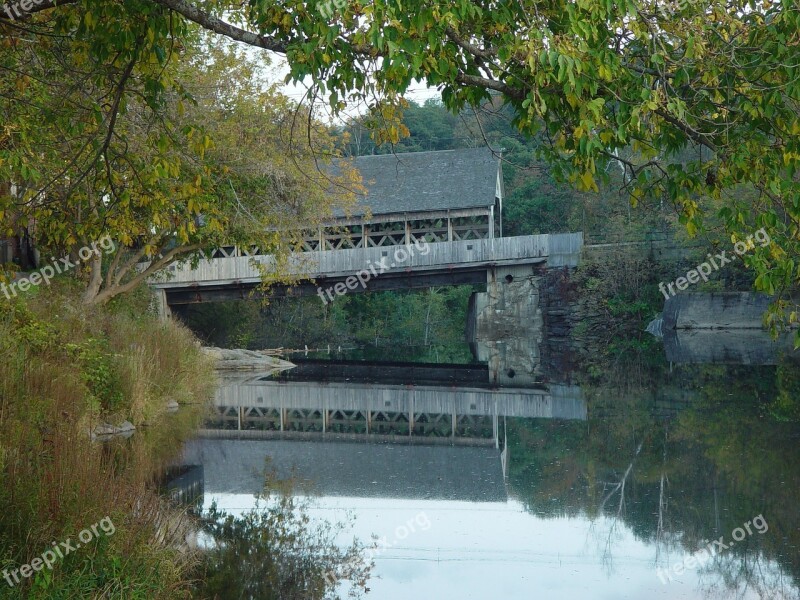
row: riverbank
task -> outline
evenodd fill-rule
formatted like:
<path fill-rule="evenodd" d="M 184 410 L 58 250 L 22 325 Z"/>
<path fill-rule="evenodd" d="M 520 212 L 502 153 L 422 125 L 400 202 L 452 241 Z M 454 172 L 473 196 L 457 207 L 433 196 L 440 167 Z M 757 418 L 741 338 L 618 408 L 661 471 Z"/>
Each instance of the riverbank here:
<path fill-rule="evenodd" d="M 160 322 L 149 308 L 150 298 L 146 289 L 101 307 L 87 308 L 79 303 L 80 291 L 73 282 L 63 281 L 14 301 L 0 304 L 0 502 L 0 598 L 178 598 L 188 596 L 187 581 L 194 559 L 182 536 L 179 513 L 158 495 L 155 484 L 162 468 L 197 425 L 214 385 L 213 366 L 189 331 L 174 322 Z M 130 440 L 92 441 L 90 434 L 101 424 L 119 425 L 127 420 L 137 429 Z M 62 542 L 69 542 L 74 549 L 68 551 Z"/>

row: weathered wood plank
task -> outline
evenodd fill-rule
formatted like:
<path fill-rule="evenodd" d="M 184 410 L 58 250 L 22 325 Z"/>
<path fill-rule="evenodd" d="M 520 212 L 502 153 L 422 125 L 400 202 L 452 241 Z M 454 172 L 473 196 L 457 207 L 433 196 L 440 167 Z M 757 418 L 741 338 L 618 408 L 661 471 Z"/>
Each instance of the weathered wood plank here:
<path fill-rule="evenodd" d="M 586 419 L 587 409 L 579 387 L 551 385 L 549 390 L 518 390 L 514 389 L 484 390 L 473 388 L 446 388 L 435 386 L 409 386 L 381 384 L 330 383 L 323 385 L 307 382 L 260 382 L 256 384 L 223 387 L 217 390 L 214 403 L 217 407 L 250 407 L 286 409 L 362 411 L 398 413 L 475 415 L 538 418 Z"/>
<path fill-rule="evenodd" d="M 414 271 L 447 268 L 460 268 L 483 264 L 516 263 L 546 259 L 548 266 L 577 266 L 583 243 L 583 233 L 562 234 L 522 236 L 490 239 L 443 242 L 296 253 L 289 258 L 289 274 L 308 279 L 341 277 L 363 272 L 381 273 Z M 256 283 L 260 281 L 259 270 L 253 265 L 254 261 L 266 266 L 275 265 L 272 256 L 236 256 L 201 260 L 195 270 L 188 265 L 173 266 L 150 280 L 152 286 L 166 289 L 200 285 L 224 285 L 228 283 Z"/>

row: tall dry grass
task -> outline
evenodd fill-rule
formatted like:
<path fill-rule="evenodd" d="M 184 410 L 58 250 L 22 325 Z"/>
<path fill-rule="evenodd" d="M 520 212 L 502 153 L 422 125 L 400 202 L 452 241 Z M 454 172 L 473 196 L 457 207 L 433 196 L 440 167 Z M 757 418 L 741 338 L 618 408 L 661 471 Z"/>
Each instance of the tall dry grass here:
<path fill-rule="evenodd" d="M 75 538 L 79 531 L 109 515 L 117 527 L 114 535 L 83 548 L 58 563 L 52 572 L 41 571 L 12 589 L 0 578 L 0 598 L 176 598 L 186 595 L 185 577 L 192 559 L 173 532 L 182 520 L 181 515 L 159 497 L 154 484 L 163 465 L 170 460 L 201 417 L 204 405 L 213 390 L 213 371 L 190 332 L 175 323 L 162 323 L 149 311 L 146 293 L 122 299 L 109 306 L 86 308 L 78 303 L 79 291 L 68 282 L 61 282 L 16 302 L 0 304 L 0 570 L 17 568 L 48 550 L 52 542 Z M 101 422 L 118 422 L 129 419 L 139 429 L 129 442 L 92 443 L 88 431 Z M 182 406 L 175 416 L 165 412 L 168 400 L 177 400 Z"/>

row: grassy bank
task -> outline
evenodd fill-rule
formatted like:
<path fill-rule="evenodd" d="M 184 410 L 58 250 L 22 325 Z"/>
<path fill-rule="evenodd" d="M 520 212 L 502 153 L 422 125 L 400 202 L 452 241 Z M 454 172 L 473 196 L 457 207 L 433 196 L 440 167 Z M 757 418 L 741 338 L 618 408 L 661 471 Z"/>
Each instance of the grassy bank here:
<path fill-rule="evenodd" d="M 0 542 L 0 569 L 8 572 L 14 585 L 0 579 L 0 598 L 175 598 L 185 596 L 185 580 L 192 558 L 180 549 L 180 517 L 155 493 L 155 481 L 163 466 L 194 427 L 213 386 L 212 368 L 201 355 L 192 334 L 175 323 L 160 323 L 150 309 L 146 290 L 104 307 L 87 308 L 78 303 L 79 290 L 66 280 L 12 303 L 0 297 Z M 10 573 L 54 548 L 52 542 L 78 541 L 78 533 L 103 519 L 114 526 L 99 530 L 92 541 L 56 560 L 53 570 L 44 567 L 16 583 Z M 114 424 L 129 419 L 138 429 L 131 440 L 103 443 L 90 441 L 89 431 L 102 421 Z M 176 399 L 182 406 L 176 415 L 166 413 L 167 401 Z"/>

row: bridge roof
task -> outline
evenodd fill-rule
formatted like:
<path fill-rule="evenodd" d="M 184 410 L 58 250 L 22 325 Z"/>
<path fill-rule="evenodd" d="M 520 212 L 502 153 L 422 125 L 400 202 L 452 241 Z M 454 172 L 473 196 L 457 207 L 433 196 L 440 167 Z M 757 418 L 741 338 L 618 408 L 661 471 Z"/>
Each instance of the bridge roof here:
<path fill-rule="evenodd" d="M 371 498 L 445 499 L 479 502 L 506 502 L 507 496 L 499 449 L 492 448 L 353 443 L 318 441 L 313 442 L 276 440 L 228 440 L 196 439 L 188 442 L 184 449 L 182 463 L 189 465 L 203 465 L 205 492 L 210 493 L 256 494 L 263 491 L 266 468 L 273 469 L 281 479 L 294 478 L 299 485 L 311 484 L 311 491 L 324 496 Z"/>
<path fill-rule="evenodd" d="M 364 156 L 354 158 L 354 165 L 361 174 L 368 193 L 359 199 L 359 206 L 369 207 L 372 216 L 400 213 L 414 213 L 474 208 L 487 208 L 495 204 L 499 162 L 488 147 L 479 148 Z"/>

